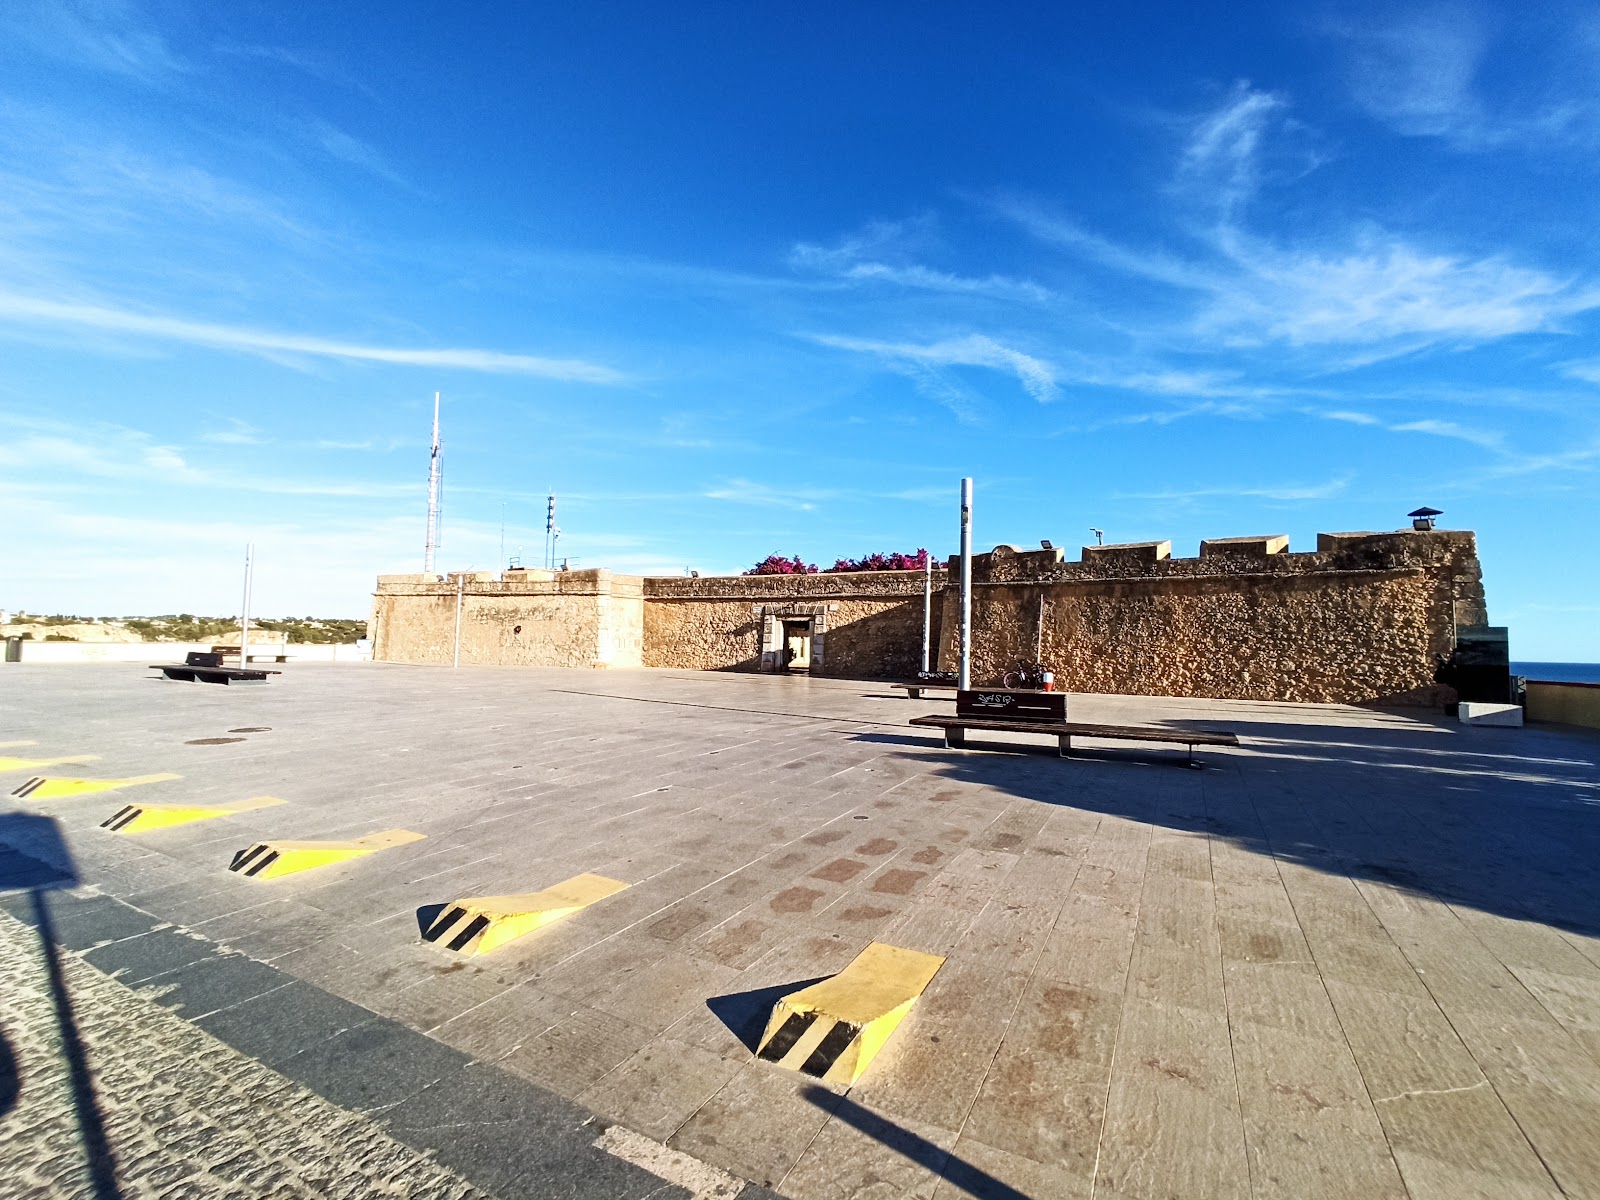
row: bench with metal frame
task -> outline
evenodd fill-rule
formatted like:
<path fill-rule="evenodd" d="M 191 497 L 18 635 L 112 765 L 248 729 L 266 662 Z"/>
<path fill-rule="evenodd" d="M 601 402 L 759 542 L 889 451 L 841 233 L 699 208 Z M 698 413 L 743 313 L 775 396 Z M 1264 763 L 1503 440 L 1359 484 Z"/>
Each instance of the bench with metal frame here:
<path fill-rule="evenodd" d="M 955 700 L 958 689 L 955 684 L 941 684 L 922 682 L 914 683 L 891 683 L 887 685 L 892 689 L 906 691 L 909 698 L 915 700 L 924 698 L 926 693 L 949 693 L 937 695 L 927 695 L 926 698 L 940 700 Z"/>
<path fill-rule="evenodd" d="M 1070 757 L 1072 737 L 1181 744 L 1187 747 L 1186 766 L 1200 767 L 1194 756 L 1194 746 L 1239 746 L 1237 734 L 1225 731 L 1189 730 L 1158 727 L 1105 725 L 1080 722 L 994 719 L 966 716 L 925 715 L 911 719 L 910 725 L 943 729 L 947 748 L 966 748 L 966 730 L 1022 732 L 1057 736 L 1060 757 Z"/>
<path fill-rule="evenodd" d="M 288 659 L 287 652 L 274 652 L 270 650 L 257 651 L 253 649 L 248 653 L 248 662 L 270 662 L 285 663 Z M 233 645 L 212 645 L 211 652 L 220 656 L 224 659 L 240 659 L 240 647 Z"/>
<path fill-rule="evenodd" d="M 265 683 L 269 676 L 283 673 L 281 671 L 251 667 L 246 664 L 227 666 L 222 663 L 223 654 L 216 652 L 189 652 L 184 663 L 150 664 L 151 669 L 160 670 L 166 679 L 189 682 L 201 682 L 227 685 L 241 683 Z"/>

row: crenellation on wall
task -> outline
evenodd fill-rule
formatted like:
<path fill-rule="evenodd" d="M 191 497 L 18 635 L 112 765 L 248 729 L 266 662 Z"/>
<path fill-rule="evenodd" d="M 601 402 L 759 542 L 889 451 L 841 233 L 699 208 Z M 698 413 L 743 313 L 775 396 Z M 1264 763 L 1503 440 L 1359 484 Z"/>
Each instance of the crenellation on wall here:
<path fill-rule="evenodd" d="M 1147 542 L 1086 546 L 1082 547 L 1082 562 L 1101 570 L 1113 565 L 1119 566 L 1155 564 L 1171 558 L 1171 540 Z"/>
<path fill-rule="evenodd" d="M 1257 558 L 1288 552 L 1289 540 L 1288 535 L 1261 535 L 1259 536 L 1235 537 L 1201 540 L 1199 549 L 1201 558 L 1231 556 Z"/>
<path fill-rule="evenodd" d="M 1445 703 L 1455 694 L 1436 681 L 1438 668 L 1455 653 L 1459 628 L 1487 625 L 1482 576 L 1470 531 L 1401 531 L 1320 534 L 1315 552 L 1290 552 L 1285 534 L 1206 539 L 1194 558 L 1172 558 L 1168 540 L 1086 548 L 1082 561 L 1067 562 L 1061 549 L 1000 546 L 974 557 L 973 680 L 992 685 L 1017 661 L 1044 660 L 1064 690 L 1325 702 Z M 809 638 L 815 674 L 862 678 L 908 678 L 921 663 L 924 573 L 912 571 L 709 577 L 634 577 L 603 571 L 527 572 L 380 576 L 373 609 L 375 656 L 393 661 L 452 662 L 459 587 L 462 662 L 512 665 L 652 667 L 753 671 L 782 669 L 785 637 Z M 957 561 L 933 571 L 932 635 L 939 667 L 955 669 L 959 612 Z"/>

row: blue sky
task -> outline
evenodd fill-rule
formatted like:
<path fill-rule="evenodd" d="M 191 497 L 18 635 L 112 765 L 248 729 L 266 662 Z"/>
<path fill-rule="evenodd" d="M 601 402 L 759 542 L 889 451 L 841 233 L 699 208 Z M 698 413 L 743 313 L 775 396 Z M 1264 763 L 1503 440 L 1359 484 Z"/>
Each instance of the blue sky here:
<path fill-rule="evenodd" d="M 1600 476 L 1600 289 L 1593 212 L 1600 144 L 1600 10 L 1463 6 L 621 4 L 474 6 L 24 0 L 0 8 L 0 491 L 6 514 L 0 607 L 103 613 L 236 610 L 243 543 L 256 542 L 261 614 L 364 615 L 376 573 L 421 569 L 431 395 L 443 392 L 447 459 L 441 568 L 497 567 L 503 518 L 508 553 L 539 561 L 546 489 L 559 492 L 563 555 L 626 572 L 736 571 L 775 551 L 824 562 L 877 550 L 954 550 L 958 478 L 977 478 L 976 543 L 1170 539 L 1181 556 L 1205 537 L 1281 532 L 1311 550 L 1317 530 L 1393 529 L 1423 503 L 1479 534 L 1493 620 L 1512 625 L 1513 657 L 1600 660 L 1600 572 L 1592 538 Z"/>

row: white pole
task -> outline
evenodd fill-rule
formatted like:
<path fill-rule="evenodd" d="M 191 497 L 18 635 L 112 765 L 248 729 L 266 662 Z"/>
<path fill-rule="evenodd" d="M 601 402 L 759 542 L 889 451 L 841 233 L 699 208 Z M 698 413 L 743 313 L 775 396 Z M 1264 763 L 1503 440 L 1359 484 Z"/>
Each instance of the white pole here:
<path fill-rule="evenodd" d="M 464 574 L 458 574 L 458 587 L 455 620 L 454 647 L 453 667 L 459 668 L 464 581 Z"/>
<path fill-rule="evenodd" d="M 971 618 L 972 588 L 971 517 L 973 481 L 969 476 L 961 481 L 961 494 L 960 557 L 961 561 L 960 629 L 960 650 L 958 686 L 962 691 L 971 688 L 971 647 L 972 641 Z"/>
<path fill-rule="evenodd" d="M 925 673 L 930 671 L 931 604 L 931 553 L 927 553 L 925 560 L 925 568 L 921 670 Z"/>
<path fill-rule="evenodd" d="M 438 501 L 441 451 L 439 425 L 440 393 L 436 391 L 432 433 L 429 479 L 427 531 L 426 535 L 424 573 L 434 573 L 435 551 L 438 539 Z"/>
<path fill-rule="evenodd" d="M 246 667 L 249 661 L 248 652 L 249 616 L 251 601 L 253 565 L 253 544 L 247 544 L 246 551 L 241 623 L 240 668 Z"/>

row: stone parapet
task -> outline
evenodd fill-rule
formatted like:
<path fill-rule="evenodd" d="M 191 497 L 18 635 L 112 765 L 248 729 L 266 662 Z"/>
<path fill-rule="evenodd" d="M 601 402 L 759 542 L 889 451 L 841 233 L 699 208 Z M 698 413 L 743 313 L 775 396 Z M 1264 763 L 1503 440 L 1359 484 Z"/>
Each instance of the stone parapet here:
<path fill-rule="evenodd" d="M 1245 557 L 1263 557 L 1286 552 L 1290 543 L 1287 535 L 1264 535 L 1262 536 L 1236 537 L 1202 540 L 1200 544 L 1200 557 L 1205 558 L 1229 555 Z"/>

